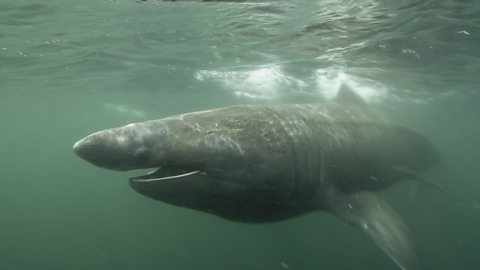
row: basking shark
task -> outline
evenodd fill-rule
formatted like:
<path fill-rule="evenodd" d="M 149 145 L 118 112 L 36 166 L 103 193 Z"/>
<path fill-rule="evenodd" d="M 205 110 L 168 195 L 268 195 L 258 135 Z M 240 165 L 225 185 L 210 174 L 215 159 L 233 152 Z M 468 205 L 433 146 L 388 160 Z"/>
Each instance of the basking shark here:
<path fill-rule="evenodd" d="M 421 269 L 406 225 L 387 202 L 374 193 L 399 181 L 411 179 L 419 179 L 419 175 L 438 162 L 439 156 L 433 145 L 424 137 L 411 129 L 390 123 L 378 113 L 369 109 L 366 103 L 349 88 L 342 86 L 335 100 L 327 104 L 277 105 L 242 105 L 188 113 L 96 132 L 76 142 L 73 148 L 76 154 L 90 163 L 103 168 L 122 171 L 126 170 L 154 168 L 153 172 L 129 179 L 130 186 L 143 195 L 170 204 L 210 213 L 233 221 L 256 223 L 283 220 L 318 210 L 327 211 L 362 231 L 402 269 Z"/>

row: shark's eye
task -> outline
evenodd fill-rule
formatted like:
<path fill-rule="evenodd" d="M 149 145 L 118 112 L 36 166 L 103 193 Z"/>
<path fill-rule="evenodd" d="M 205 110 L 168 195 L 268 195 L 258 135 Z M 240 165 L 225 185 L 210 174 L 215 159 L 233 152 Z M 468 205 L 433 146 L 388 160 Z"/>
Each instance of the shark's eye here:
<path fill-rule="evenodd" d="M 150 154 L 150 152 L 147 147 L 143 146 L 139 148 L 133 153 L 133 157 L 137 160 L 147 160 L 149 158 Z"/>

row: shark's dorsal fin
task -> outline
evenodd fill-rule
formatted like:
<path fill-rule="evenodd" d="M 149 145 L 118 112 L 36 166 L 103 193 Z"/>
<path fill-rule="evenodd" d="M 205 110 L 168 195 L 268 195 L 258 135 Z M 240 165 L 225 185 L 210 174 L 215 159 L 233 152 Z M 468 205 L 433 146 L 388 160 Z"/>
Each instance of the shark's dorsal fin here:
<path fill-rule="evenodd" d="M 344 83 L 342 83 L 335 98 L 335 101 L 343 104 L 360 106 L 363 107 L 367 107 L 367 104 L 364 99 L 353 90 L 352 91 L 351 87 Z"/>

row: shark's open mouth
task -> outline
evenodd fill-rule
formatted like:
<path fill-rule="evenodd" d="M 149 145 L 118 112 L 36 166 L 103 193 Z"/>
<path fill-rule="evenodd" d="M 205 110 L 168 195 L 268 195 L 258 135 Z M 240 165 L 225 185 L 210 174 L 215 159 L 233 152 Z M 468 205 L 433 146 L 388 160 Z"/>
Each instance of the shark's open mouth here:
<path fill-rule="evenodd" d="M 165 180 L 178 179 L 194 175 L 200 173 L 200 171 L 198 170 L 190 170 L 175 168 L 160 168 L 156 170 L 140 176 L 130 178 L 131 181 L 136 182 L 147 182 L 160 181 Z"/>

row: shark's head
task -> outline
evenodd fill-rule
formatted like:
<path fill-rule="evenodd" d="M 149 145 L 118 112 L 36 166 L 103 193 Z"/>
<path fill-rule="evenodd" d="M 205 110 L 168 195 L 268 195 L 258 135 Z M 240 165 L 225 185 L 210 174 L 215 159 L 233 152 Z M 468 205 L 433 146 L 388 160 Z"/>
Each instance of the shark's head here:
<path fill-rule="evenodd" d="M 108 169 L 125 171 L 126 170 L 156 168 L 163 168 L 167 171 L 173 172 L 175 168 L 194 171 L 198 170 L 206 172 L 214 170 L 217 165 L 225 169 L 226 164 L 215 164 L 220 162 L 228 156 L 228 160 L 241 158 L 241 152 L 237 144 L 227 136 L 219 136 L 209 129 L 191 121 L 184 121 L 182 117 L 172 117 L 163 119 L 131 124 L 121 127 L 104 130 L 89 135 L 75 143 L 73 147 L 75 153 L 85 160 L 97 166 Z"/>
<path fill-rule="evenodd" d="M 154 169 L 151 173 L 131 178 L 129 182 L 131 187 L 141 194 L 167 203 L 209 212 L 233 220 L 252 222 L 273 220 L 291 215 L 277 202 L 290 195 L 290 190 L 274 187 L 273 181 L 282 178 L 289 180 L 288 172 L 292 170 L 291 165 L 279 165 L 279 163 L 291 164 L 287 155 L 288 151 L 282 151 L 274 157 L 262 151 L 251 151 L 257 148 L 248 135 L 251 127 L 233 129 L 227 128 L 232 118 L 224 115 L 219 121 L 217 113 L 202 112 L 127 125 L 122 127 L 104 130 L 92 134 L 76 142 L 73 147 L 76 154 L 85 160 L 99 167 L 115 170 Z M 247 120 L 241 123 L 250 124 Z"/>

